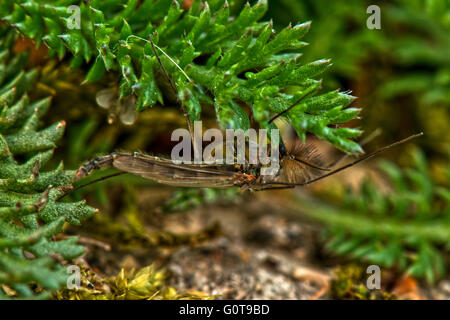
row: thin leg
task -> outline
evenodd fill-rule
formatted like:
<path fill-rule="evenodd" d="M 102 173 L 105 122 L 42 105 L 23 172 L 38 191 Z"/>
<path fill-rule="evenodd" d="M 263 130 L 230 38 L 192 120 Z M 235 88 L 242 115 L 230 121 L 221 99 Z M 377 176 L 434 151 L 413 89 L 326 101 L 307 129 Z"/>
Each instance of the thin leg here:
<path fill-rule="evenodd" d="M 270 184 L 272 185 L 263 186 L 262 188 L 258 189 L 252 189 L 255 191 L 274 190 L 291 189 L 296 187 L 294 186 L 277 186 Z"/>
<path fill-rule="evenodd" d="M 72 193 L 78 190 L 87 186 L 95 183 L 101 181 L 117 176 L 125 174 L 127 174 L 127 172 L 119 172 L 110 175 L 104 176 L 100 178 L 93 180 L 87 183 L 81 185 L 71 190 L 57 199 L 58 200 L 59 200 Z"/>
<path fill-rule="evenodd" d="M 299 158 L 292 158 L 295 160 L 303 164 L 315 169 L 325 171 L 331 171 L 331 168 L 338 164 L 340 162 L 350 156 L 346 154 L 342 156 L 336 160 L 325 167 L 321 167 L 316 164 L 311 163 L 303 159 Z M 368 143 L 378 136 L 381 132 L 381 129 L 377 129 L 359 143 L 362 146 Z"/>
<path fill-rule="evenodd" d="M 279 182 L 275 183 L 278 185 L 293 186 L 300 186 L 307 185 L 320 180 L 344 170 L 357 164 L 361 162 L 369 159 L 373 157 L 377 154 L 391 148 L 407 142 L 414 138 L 419 137 L 423 135 L 422 131 L 421 133 L 415 134 L 384 147 L 377 150 L 358 159 L 348 164 L 334 170 L 328 173 L 310 180 L 301 183 Z"/>
<path fill-rule="evenodd" d="M 279 117 L 288 112 L 304 99 L 306 97 L 317 89 L 318 88 L 312 88 L 314 89 L 306 93 L 296 101 L 292 104 L 286 109 L 277 114 L 270 119 L 268 123 L 269 124 L 271 123 Z"/>
<path fill-rule="evenodd" d="M 152 46 L 152 49 L 159 64 L 162 70 L 164 75 L 168 81 L 177 98 L 177 100 L 180 105 L 180 107 L 185 116 L 189 131 L 191 136 L 191 140 L 195 149 L 196 145 L 195 147 L 195 141 L 193 132 L 192 125 L 188 111 L 182 100 L 179 98 L 177 89 L 162 63 L 156 49 L 152 39 L 152 38 L 151 34 L 149 38 Z"/>
<path fill-rule="evenodd" d="M 370 142 L 381 134 L 382 130 L 379 128 L 378 128 L 375 130 L 369 135 L 362 140 L 361 141 L 359 144 L 361 145 L 359 146 L 363 146 Z M 349 156 L 350 155 L 346 154 L 340 157 L 336 160 L 328 165 L 327 168 L 328 170 L 335 166 L 342 161 L 348 158 Z"/>
<path fill-rule="evenodd" d="M 295 160 L 312 168 L 324 171 L 330 171 L 330 166 L 324 167 L 319 166 L 315 164 L 310 163 L 305 160 L 295 157 L 296 158 L 292 158 Z"/>

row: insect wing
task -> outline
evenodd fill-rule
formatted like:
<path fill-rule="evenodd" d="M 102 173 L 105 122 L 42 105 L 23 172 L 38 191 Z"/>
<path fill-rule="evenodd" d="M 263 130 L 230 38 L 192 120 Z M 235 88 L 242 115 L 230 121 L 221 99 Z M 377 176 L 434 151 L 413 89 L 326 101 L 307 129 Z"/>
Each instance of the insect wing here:
<path fill-rule="evenodd" d="M 130 155 L 119 155 L 114 158 L 113 166 L 118 169 L 127 172 L 164 184 L 182 187 L 197 187 L 224 188 L 234 186 L 235 174 L 230 171 L 228 167 L 223 170 L 205 167 L 197 167 L 194 165 L 174 164 L 169 160 L 161 159 L 149 156 L 142 157 Z"/>

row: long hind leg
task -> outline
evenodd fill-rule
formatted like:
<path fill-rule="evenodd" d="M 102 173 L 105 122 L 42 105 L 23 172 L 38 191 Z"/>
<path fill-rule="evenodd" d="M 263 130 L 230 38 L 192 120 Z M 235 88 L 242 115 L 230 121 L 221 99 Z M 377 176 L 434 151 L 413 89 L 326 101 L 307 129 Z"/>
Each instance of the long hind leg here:
<path fill-rule="evenodd" d="M 187 123 L 188 129 L 191 137 L 191 141 L 195 149 L 195 140 L 194 133 L 188 110 L 186 106 L 183 102 L 179 95 L 178 91 L 175 84 L 167 72 L 157 52 L 156 47 L 157 47 L 154 43 L 152 39 L 152 35 L 150 35 L 149 40 L 151 44 L 153 52 L 162 70 L 165 77 L 168 81 L 171 88 L 177 98 L 177 102 L 179 103 L 181 111 L 182 111 Z M 171 61 L 176 64 L 172 59 Z M 161 51 L 162 49 L 158 47 Z M 181 68 L 177 65 L 180 69 L 181 71 Z"/>
<path fill-rule="evenodd" d="M 375 130 L 370 134 L 359 142 L 360 146 L 363 146 L 367 144 L 380 135 L 382 130 L 378 128 L 378 129 Z M 344 154 L 331 163 L 326 167 L 328 170 L 337 165 L 337 164 L 351 156 L 347 154 Z M 357 159 L 360 157 L 356 158 Z"/>
<path fill-rule="evenodd" d="M 296 187 L 294 186 L 278 185 L 274 184 L 270 184 L 257 188 L 251 190 L 255 191 L 273 190 L 278 190 L 291 189 Z"/>
<path fill-rule="evenodd" d="M 422 136 L 423 132 L 415 134 L 401 140 L 397 141 L 370 153 L 358 158 L 358 159 L 346 165 L 340 167 L 329 172 L 325 174 L 303 182 L 294 183 L 288 182 L 277 182 L 278 185 L 293 186 L 302 186 L 310 184 L 323 179 L 344 170 L 357 164 L 363 161 L 367 160 L 384 151 L 399 145 L 407 142 L 415 138 Z"/>
<path fill-rule="evenodd" d="M 304 159 L 296 157 L 292 159 L 295 160 L 303 164 L 315 169 L 323 171 L 331 171 L 331 167 L 332 168 L 342 161 L 349 157 L 349 155 L 345 154 L 326 166 L 320 166 L 314 163 L 309 162 Z M 359 143 L 362 147 L 363 146 L 371 141 L 375 138 L 381 133 L 381 129 L 377 129 L 365 138 Z"/>

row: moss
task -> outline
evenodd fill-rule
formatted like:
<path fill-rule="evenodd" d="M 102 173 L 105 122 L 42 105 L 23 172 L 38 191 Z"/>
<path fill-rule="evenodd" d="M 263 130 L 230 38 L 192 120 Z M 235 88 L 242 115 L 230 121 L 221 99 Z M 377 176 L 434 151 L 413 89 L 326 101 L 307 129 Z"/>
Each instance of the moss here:
<path fill-rule="evenodd" d="M 163 270 L 157 269 L 154 265 L 150 265 L 139 270 L 134 270 L 126 271 L 123 269 L 115 276 L 107 278 L 99 276 L 91 270 L 82 267 L 81 272 L 81 280 L 80 288 L 71 290 L 66 289 L 58 292 L 54 295 L 54 299 L 63 300 L 162 300 L 209 300 L 215 297 L 201 292 L 188 292 L 180 293 L 166 284 L 167 276 Z"/>
<path fill-rule="evenodd" d="M 395 295 L 384 290 L 369 290 L 366 286 L 367 275 L 364 269 L 361 265 L 350 264 L 345 266 L 340 267 L 335 270 L 335 277 L 331 280 L 330 287 L 330 294 L 333 299 L 358 300 L 391 300 L 396 299 Z"/>

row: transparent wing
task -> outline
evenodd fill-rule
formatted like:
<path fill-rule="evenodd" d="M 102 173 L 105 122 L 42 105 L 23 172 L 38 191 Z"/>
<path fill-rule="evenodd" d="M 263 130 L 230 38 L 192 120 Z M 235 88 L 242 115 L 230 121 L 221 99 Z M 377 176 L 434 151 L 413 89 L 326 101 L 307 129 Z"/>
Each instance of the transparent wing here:
<path fill-rule="evenodd" d="M 113 164 L 117 169 L 137 175 L 166 185 L 186 187 L 198 187 L 221 188 L 230 187 L 234 185 L 235 177 L 237 173 L 232 171 L 235 166 L 203 166 L 180 164 L 173 164 L 170 160 L 144 155 L 138 156 L 123 154 L 114 157 Z"/>

